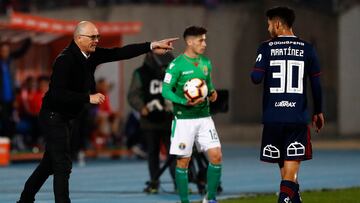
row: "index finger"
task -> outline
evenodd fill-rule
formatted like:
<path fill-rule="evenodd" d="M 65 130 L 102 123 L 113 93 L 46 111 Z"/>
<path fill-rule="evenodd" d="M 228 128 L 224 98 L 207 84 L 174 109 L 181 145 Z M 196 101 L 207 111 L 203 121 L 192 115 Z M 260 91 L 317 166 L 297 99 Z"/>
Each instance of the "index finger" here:
<path fill-rule="evenodd" d="M 169 38 L 162 40 L 168 43 L 171 43 L 179 39 L 178 37 L 173 37 L 175 38 Z"/>

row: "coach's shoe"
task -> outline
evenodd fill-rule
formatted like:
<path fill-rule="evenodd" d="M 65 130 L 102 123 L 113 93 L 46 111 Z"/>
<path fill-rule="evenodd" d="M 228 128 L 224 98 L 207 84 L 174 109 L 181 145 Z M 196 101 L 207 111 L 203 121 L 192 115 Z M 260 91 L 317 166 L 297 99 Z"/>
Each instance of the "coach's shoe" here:
<path fill-rule="evenodd" d="M 159 185 L 159 181 L 147 181 L 146 184 L 148 186 L 144 188 L 144 192 L 151 194 L 157 194 L 158 192 Z"/>

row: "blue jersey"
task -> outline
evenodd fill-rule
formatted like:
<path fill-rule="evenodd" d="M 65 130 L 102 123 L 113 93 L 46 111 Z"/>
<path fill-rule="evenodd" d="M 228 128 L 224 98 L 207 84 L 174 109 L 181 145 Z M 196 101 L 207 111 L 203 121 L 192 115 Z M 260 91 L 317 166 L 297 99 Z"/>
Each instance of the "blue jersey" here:
<path fill-rule="evenodd" d="M 257 54 L 256 62 L 252 72 L 251 77 L 254 83 L 260 83 L 264 78 L 263 103 L 263 123 L 309 123 L 309 114 L 307 104 L 306 82 L 308 76 L 310 79 L 314 102 L 314 109 L 315 113 L 322 113 L 321 104 L 322 103 L 320 82 L 319 78 L 320 74 L 320 68 L 315 50 L 312 45 L 294 36 L 281 36 L 262 43 L 258 49 Z"/>

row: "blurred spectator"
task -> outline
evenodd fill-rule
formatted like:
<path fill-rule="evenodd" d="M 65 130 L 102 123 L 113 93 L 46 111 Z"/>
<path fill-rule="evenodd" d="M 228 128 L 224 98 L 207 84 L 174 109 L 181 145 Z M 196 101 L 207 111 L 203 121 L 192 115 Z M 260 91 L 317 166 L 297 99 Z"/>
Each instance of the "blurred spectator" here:
<path fill-rule="evenodd" d="M 140 127 L 140 116 L 139 112 L 133 110 L 128 114 L 124 127 L 124 133 L 126 140 L 126 146 L 132 153 L 134 155 L 141 159 L 146 159 L 147 155 L 145 151 L 146 149 L 143 141 L 141 132 Z"/>
<path fill-rule="evenodd" d="M 140 128 L 146 143 L 148 154 L 148 164 L 150 176 L 150 180 L 144 191 L 148 193 L 158 193 L 159 183 L 158 176 L 160 169 L 160 162 L 159 158 L 161 146 L 165 146 L 165 153 L 168 154 L 170 144 L 171 126 L 172 117 L 171 110 L 171 103 L 165 101 L 161 94 L 162 88 L 162 80 L 165 74 L 165 70 L 167 66 L 172 60 L 174 57 L 169 53 L 160 56 L 150 53 L 148 53 L 145 58 L 143 65 L 134 71 L 128 95 L 128 100 L 131 106 L 140 113 Z M 175 167 L 175 161 L 171 168 L 169 169 L 174 178 Z"/>
<path fill-rule="evenodd" d="M 17 125 L 17 131 L 25 136 L 25 141 L 28 147 L 38 150 L 42 145 L 39 128 L 40 128 L 37 117 L 40 111 L 41 106 L 42 102 L 42 98 L 48 89 L 49 79 L 47 76 L 41 76 L 36 79 L 30 75 L 25 81 L 17 97 L 16 102 L 16 111 L 18 116 Z"/>
<path fill-rule="evenodd" d="M 15 131 L 15 125 L 12 117 L 13 109 L 13 105 L 15 97 L 15 90 L 14 81 L 15 67 L 11 67 L 12 60 L 23 56 L 29 48 L 31 44 L 31 41 L 28 37 L 19 49 L 15 51 L 10 52 L 10 45 L 4 42 L 0 44 L 0 64 L 1 68 L 0 73 L 0 116 L 1 114 L 0 123 L 0 136 L 12 137 Z"/>
<path fill-rule="evenodd" d="M 37 116 L 40 111 L 42 100 L 42 98 L 48 89 L 49 82 L 49 78 L 46 76 L 39 76 L 37 80 L 33 77 L 29 77 L 25 82 L 25 87 L 22 92 L 21 95 L 23 101 L 25 113 L 30 115 Z"/>
<path fill-rule="evenodd" d="M 105 96 L 105 100 L 103 103 L 96 106 L 95 131 L 93 135 L 93 140 L 95 144 L 98 148 L 102 148 L 105 145 L 115 145 L 119 139 L 119 127 L 121 119 L 120 118 L 120 112 L 113 110 L 110 103 L 109 93 L 111 86 L 103 77 L 97 81 L 97 91 Z"/>

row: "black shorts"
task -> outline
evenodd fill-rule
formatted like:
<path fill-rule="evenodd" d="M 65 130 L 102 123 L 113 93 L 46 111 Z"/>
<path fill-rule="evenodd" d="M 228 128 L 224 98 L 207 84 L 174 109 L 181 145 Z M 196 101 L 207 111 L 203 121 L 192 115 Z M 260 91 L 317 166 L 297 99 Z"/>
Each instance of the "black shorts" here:
<path fill-rule="evenodd" d="M 300 161 L 312 159 L 312 150 L 310 130 L 308 125 L 304 124 L 264 124 L 261 149 L 260 156 L 260 160 L 267 162 L 281 163 L 285 160 L 298 160 Z"/>

